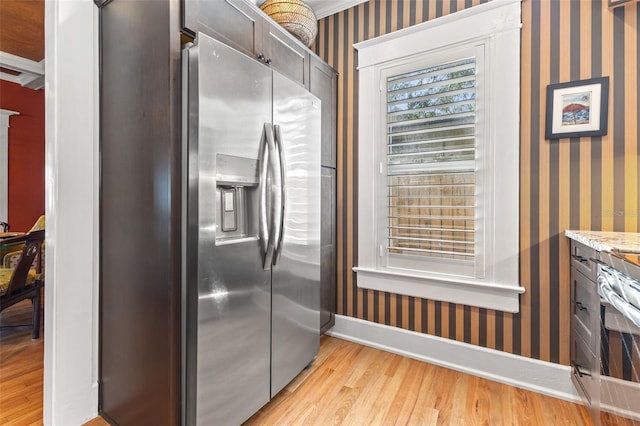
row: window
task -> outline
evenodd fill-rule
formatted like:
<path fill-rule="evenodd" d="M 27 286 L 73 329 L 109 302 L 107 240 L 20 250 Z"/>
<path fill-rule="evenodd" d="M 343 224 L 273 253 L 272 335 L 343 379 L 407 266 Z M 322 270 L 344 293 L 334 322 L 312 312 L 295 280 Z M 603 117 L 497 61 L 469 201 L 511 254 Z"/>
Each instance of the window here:
<path fill-rule="evenodd" d="M 355 269 L 360 287 L 514 312 L 518 312 L 521 289 L 518 280 L 519 68 L 520 0 L 502 0 L 485 4 L 358 44 L 360 81 L 358 265 Z"/>
<path fill-rule="evenodd" d="M 386 106 L 386 187 L 386 257 L 387 265 L 408 269 L 420 269 L 427 268 L 431 271 L 445 272 L 454 266 L 460 275 L 474 276 L 476 254 L 483 250 L 476 245 L 483 241 L 481 228 L 477 226 L 476 185 L 476 74 L 478 57 L 482 52 L 467 49 L 454 55 L 448 54 L 450 61 L 429 65 L 429 55 L 403 65 L 389 68 L 382 73 L 385 88 L 382 101 Z"/>

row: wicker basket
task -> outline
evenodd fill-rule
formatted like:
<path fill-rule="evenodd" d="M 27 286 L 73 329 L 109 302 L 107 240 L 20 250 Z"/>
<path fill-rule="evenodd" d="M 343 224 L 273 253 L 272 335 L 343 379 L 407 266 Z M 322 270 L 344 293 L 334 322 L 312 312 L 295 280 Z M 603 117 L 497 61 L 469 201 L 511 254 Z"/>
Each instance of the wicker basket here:
<path fill-rule="evenodd" d="M 269 16 L 308 47 L 315 39 L 317 32 L 317 19 L 311 7 L 307 5 L 300 0 L 267 0 L 259 7 Z"/>

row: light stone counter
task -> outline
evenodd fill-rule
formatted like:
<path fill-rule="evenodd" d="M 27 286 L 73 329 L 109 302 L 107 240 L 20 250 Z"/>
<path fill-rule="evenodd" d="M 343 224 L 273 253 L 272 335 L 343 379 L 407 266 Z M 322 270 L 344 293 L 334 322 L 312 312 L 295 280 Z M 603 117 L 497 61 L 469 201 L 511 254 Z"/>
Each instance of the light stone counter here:
<path fill-rule="evenodd" d="M 640 254 L 640 233 L 618 232 L 588 231 L 570 230 L 565 230 L 565 236 L 588 246 L 598 251 L 604 251 L 620 253 L 633 253 Z"/>

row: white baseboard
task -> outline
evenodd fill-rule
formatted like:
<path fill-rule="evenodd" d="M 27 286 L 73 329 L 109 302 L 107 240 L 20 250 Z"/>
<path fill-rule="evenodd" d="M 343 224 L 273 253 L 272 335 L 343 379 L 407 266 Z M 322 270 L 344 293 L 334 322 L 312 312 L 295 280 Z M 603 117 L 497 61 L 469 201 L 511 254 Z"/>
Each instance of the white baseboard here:
<path fill-rule="evenodd" d="M 580 402 L 580 398 L 571 381 L 571 367 L 511 354 L 504 352 L 426 334 L 415 332 L 340 315 L 336 315 L 335 326 L 326 334 L 339 338 L 448 368 L 572 402 Z"/>
<path fill-rule="evenodd" d="M 601 392 L 600 399 L 601 407 L 604 411 L 608 411 L 620 416 L 629 418 L 640 422 L 640 386 L 636 383 L 611 377 L 601 376 Z"/>

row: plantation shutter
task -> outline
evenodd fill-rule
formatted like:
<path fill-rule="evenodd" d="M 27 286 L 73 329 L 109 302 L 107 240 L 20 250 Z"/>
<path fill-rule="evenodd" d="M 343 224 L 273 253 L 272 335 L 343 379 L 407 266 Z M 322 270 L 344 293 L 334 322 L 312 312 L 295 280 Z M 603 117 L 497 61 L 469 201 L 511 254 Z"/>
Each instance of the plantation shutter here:
<path fill-rule="evenodd" d="M 387 99 L 387 224 L 387 254 L 450 259 L 474 262 L 477 223 L 476 204 L 476 141 L 475 137 L 476 107 L 476 58 L 472 57 L 461 60 L 388 77 L 386 81 Z"/>

